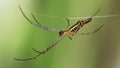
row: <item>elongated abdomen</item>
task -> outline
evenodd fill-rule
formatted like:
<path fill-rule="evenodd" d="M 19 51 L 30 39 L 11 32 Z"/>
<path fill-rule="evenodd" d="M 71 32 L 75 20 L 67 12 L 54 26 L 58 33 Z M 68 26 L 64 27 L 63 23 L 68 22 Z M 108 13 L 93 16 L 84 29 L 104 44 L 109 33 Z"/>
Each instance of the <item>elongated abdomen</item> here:
<path fill-rule="evenodd" d="M 87 18 L 89 19 L 83 20 L 83 24 L 86 24 L 92 21 L 92 18 Z"/>

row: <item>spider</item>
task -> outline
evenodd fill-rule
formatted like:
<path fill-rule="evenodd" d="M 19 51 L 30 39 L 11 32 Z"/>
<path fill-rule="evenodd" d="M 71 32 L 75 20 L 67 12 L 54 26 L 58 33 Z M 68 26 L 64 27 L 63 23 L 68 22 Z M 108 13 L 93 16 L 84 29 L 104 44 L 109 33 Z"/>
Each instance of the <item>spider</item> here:
<path fill-rule="evenodd" d="M 42 51 L 40 51 L 40 52 L 33 48 L 32 47 L 33 51 L 34 51 L 38 53 L 38 54 L 30 58 L 25 58 L 17 59 L 19 58 L 14 58 L 15 60 L 24 61 L 33 60 L 39 57 L 40 55 L 45 54 L 59 42 L 66 36 L 68 36 L 72 41 L 72 36 L 73 36 L 77 33 L 80 28 L 81 28 L 86 24 L 92 21 L 92 17 L 94 17 L 100 10 L 101 9 L 97 10 L 97 12 L 92 15 L 92 16 L 87 19 L 80 21 L 76 21 L 78 22 L 73 25 L 74 26 L 68 27 L 70 26 L 69 19 L 66 18 L 68 24 L 66 28 L 68 29 L 62 30 L 58 30 L 54 28 L 49 28 L 46 26 L 41 25 L 37 20 L 33 14 L 31 12 L 31 15 L 33 18 L 35 22 L 32 22 L 24 13 L 20 5 L 18 5 L 20 10 L 22 14 L 28 22 L 35 26 L 36 26 L 44 30 L 52 31 L 60 33 L 59 34 L 60 38 L 59 38 L 55 41 L 53 42 L 46 48 Z M 104 24 L 102 25 L 94 31 L 92 32 L 86 33 L 82 33 L 82 35 L 87 35 L 96 33 L 96 32 L 102 28 Z"/>

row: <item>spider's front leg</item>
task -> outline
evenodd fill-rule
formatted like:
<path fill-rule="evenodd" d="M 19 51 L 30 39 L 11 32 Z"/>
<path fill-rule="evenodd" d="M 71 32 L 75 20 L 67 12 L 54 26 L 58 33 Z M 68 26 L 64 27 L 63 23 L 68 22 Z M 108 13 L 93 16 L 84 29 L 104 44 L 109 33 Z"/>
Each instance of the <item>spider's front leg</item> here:
<path fill-rule="evenodd" d="M 40 24 L 32 13 L 31 14 L 35 22 L 31 21 L 25 14 L 22 9 L 20 5 L 18 5 L 19 8 L 22 14 L 28 22 L 35 26 L 36 26 L 44 30 L 52 31 L 57 32 L 61 31 L 60 30 L 53 28 L 45 26 Z"/>
<path fill-rule="evenodd" d="M 20 59 L 18 58 L 14 58 L 15 60 L 24 61 L 34 60 L 40 56 L 46 53 L 52 48 L 65 37 L 61 37 L 52 43 L 46 48 L 41 52 L 40 52 L 33 48 L 34 51 L 38 53 L 38 54 L 30 58 L 24 58 Z"/>
<path fill-rule="evenodd" d="M 52 48 L 60 41 L 65 37 L 60 37 L 59 39 L 54 42 L 42 51 L 39 51 L 34 48 L 32 48 L 33 50 L 34 51 L 41 54 L 45 54 L 47 52 Z"/>
<path fill-rule="evenodd" d="M 34 48 L 32 48 L 32 50 L 38 53 L 45 54 L 45 52 L 40 52 Z"/>

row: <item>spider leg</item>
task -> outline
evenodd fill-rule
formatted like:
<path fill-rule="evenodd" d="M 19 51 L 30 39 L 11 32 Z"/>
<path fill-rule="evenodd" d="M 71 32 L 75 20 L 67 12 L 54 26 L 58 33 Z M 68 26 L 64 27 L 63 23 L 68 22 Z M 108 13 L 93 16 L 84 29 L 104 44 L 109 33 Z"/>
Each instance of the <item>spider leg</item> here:
<path fill-rule="evenodd" d="M 69 20 L 70 19 L 66 18 L 68 24 L 67 27 L 68 29 L 70 25 Z"/>
<path fill-rule="evenodd" d="M 24 13 L 20 5 L 18 5 L 19 8 L 22 14 L 26 19 L 27 20 L 32 24 L 33 24 L 33 23 Z"/>
<path fill-rule="evenodd" d="M 41 26 L 41 25 L 37 20 L 33 14 L 31 13 L 32 16 L 35 22 Z"/>
<path fill-rule="evenodd" d="M 32 50 L 38 53 L 42 53 L 44 52 L 40 52 L 34 48 L 32 48 Z"/>
<path fill-rule="evenodd" d="M 39 23 L 38 22 L 34 16 L 35 15 L 31 14 L 33 18 L 35 21 L 36 22 L 32 22 L 25 14 L 22 9 L 20 5 L 18 5 L 20 10 L 22 14 L 25 18 L 27 21 L 36 26 L 44 30 L 52 31 L 57 32 L 61 31 L 54 28 L 49 28 L 46 26 L 44 26 Z"/>
<path fill-rule="evenodd" d="M 72 40 L 72 37 L 70 36 L 67 37 L 71 40 Z"/>
<path fill-rule="evenodd" d="M 105 24 L 102 25 L 98 28 L 92 32 L 82 33 L 80 34 L 83 35 L 89 35 L 94 34 L 101 29 L 104 25 Z"/>
<path fill-rule="evenodd" d="M 40 52 L 34 49 L 33 48 L 34 51 L 40 53 L 30 58 L 22 58 L 24 59 L 13 58 L 16 60 L 22 61 L 26 61 L 33 60 L 37 58 L 41 55 L 46 53 L 52 48 L 65 37 L 61 37 L 54 42 L 50 44 L 47 48 Z"/>
<path fill-rule="evenodd" d="M 54 31 L 53 27 L 52 29 L 47 27 L 40 24 L 32 13 L 31 14 L 34 20 L 37 24 L 33 24 L 35 25 L 42 28 L 44 30 Z"/>

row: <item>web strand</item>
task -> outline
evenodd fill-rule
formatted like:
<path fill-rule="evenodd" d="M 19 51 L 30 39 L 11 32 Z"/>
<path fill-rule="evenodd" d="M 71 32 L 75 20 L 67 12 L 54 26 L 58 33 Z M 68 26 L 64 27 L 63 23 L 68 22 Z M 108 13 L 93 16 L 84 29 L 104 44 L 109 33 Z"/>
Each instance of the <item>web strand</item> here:
<path fill-rule="evenodd" d="M 62 19 L 66 19 L 66 18 L 70 20 L 75 19 L 79 19 L 90 18 L 92 16 L 86 16 L 74 17 L 60 17 L 47 15 L 42 14 L 38 14 L 34 13 L 35 15 L 47 17 L 52 18 Z M 112 17 L 116 17 L 120 16 L 120 15 L 114 14 L 112 15 L 105 15 L 95 16 L 91 18 L 107 18 Z"/>
<path fill-rule="evenodd" d="M 120 16 L 120 15 L 104 15 L 102 16 L 95 16 L 92 18 L 102 18 L 115 17 Z M 69 17 L 68 19 L 78 19 L 89 18 L 91 16 L 88 16 L 84 17 L 70 17 L 72 18 Z"/>
<path fill-rule="evenodd" d="M 55 16 L 44 14 L 34 13 L 32 14 L 44 17 L 53 18 L 60 19 L 64 19 L 65 21 L 66 18 L 70 20 L 74 20 L 81 19 L 90 18 L 92 16 L 85 16 L 73 17 L 66 17 L 68 16 L 64 17 Z M 120 14 L 111 14 L 107 15 L 98 15 L 97 17 L 97 15 L 91 18 L 103 18 L 116 17 L 120 16 Z M 29 12 L 28 11 L 28 13 L 29 13 Z"/>

